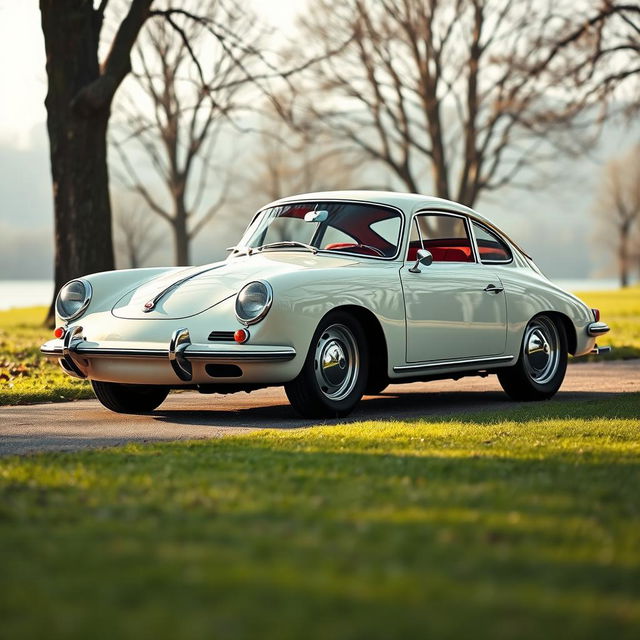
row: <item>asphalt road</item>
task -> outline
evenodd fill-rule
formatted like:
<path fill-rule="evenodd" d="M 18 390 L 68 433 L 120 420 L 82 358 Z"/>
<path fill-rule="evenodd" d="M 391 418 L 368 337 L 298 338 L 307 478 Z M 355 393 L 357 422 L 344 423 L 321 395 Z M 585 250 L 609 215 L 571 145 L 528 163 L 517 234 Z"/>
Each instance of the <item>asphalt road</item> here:
<path fill-rule="evenodd" d="M 242 392 L 230 395 L 203 395 L 193 392 L 171 394 L 159 409 L 147 416 L 120 415 L 107 411 L 95 400 L 83 400 L 69 403 L 0 407 L 0 455 L 33 453 L 39 451 L 70 450 L 119 445 L 130 442 L 213 438 L 265 428 L 280 428 L 285 429 L 309 426 L 319 422 L 300 419 L 292 410 L 281 387 L 246 393 Z M 365 398 L 347 421 L 357 421 L 373 419 L 402 419 L 427 416 L 440 416 L 454 413 L 504 409 L 517 405 L 506 398 L 494 375 L 485 379 L 477 378 L 390 386 L 379 396 Z M 556 397 L 563 399 L 585 399 L 640 390 L 640 360 L 574 364 L 569 367 L 563 387 Z M 342 419 L 325 423 L 346 422 Z"/>

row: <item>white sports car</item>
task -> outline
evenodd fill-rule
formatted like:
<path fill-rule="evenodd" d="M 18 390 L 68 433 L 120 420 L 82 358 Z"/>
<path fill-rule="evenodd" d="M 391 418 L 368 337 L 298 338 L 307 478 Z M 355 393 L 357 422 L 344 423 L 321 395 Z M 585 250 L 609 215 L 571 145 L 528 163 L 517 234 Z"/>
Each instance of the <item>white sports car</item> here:
<path fill-rule="evenodd" d="M 204 393 L 229 393 L 282 384 L 293 407 L 305 417 L 346 416 L 365 394 L 378 394 L 390 383 L 496 374 L 507 395 L 518 400 L 538 400 L 553 397 L 563 381 L 569 353 L 578 356 L 604 350 L 595 346 L 596 337 L 610 330 L 596 311 L 549 281 L 524 251 L 476 211 L 447 200 L 413 194 L 350 191 L 305 194 L 282 199 L 261 208 L 226 261 L 188 268 L 151 268 L 98 273 L 69 282 L 58 293 L 56 338 L 41 346 L 42 354 L 57 359 L 68 375 L 90 379 L 96 395 L 105 407 L 117 412 L 140 413 L 155 410 L 172 388 L 192 388 Z"/>

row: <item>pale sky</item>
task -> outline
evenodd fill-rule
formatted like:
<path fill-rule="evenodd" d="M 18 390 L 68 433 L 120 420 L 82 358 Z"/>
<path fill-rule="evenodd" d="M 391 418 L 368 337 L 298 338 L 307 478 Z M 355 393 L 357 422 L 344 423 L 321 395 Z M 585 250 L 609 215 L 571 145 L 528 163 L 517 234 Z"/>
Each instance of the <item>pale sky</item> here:
<path fill-rule="evenodd" d="M 0 144 L 7 144 L 23 150 L 31 145 L 30 136 L 34 126 L 46 122 L 44 103 L 46 92 L 45 55 L 37 0 L 0 0 L 0 80 L 2 84 L 0 95 Z M 286 31 L 291 29 L 296 16 L 305 0 L 249 0 L 266 22 Z"/>
<path fill-rule="evenodd" d="M 53 218 L 48 141 L 44 125 L 46 118 L 44 103 L 46 92 L 45 55 L 37 0 L 0 0 L 0 199 L 0 277 L 50 277 L 53 251 L 52 230 Z M 592 158 L 566 159 L 561 164 L 563 176 L 544 190 L 526 192 L 505 190 L 479 203 L 479 209 L 530 249 L 543 268 L 563 277 L 584 277 L 597 268 L 589 239 L 595 232 L 589 214 L 600 170 Z M 292 34 L 295 19 L 309 0 L 249 0 L 263 20 L 287 35 Z M 601 159 L 609 157 L 630 144 L 629 139 L 637 137 L 637 126 L 630 131 L 613 124 L 602 137 L 598 153 Z M 539 228 L 554 226 L 553 237 L 539 235 Z M 210 248 L 204 239 L 201 244 L 206 255 Z M 222 247 L 233 243 L 233 238 L 228 241 Z"/>

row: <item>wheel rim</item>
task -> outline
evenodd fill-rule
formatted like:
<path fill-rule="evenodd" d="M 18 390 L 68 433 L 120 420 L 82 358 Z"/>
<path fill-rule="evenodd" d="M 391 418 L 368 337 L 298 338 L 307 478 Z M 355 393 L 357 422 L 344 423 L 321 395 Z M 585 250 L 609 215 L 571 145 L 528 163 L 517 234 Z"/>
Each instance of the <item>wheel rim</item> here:
<path fill-rule="evenodd" d="M 553 321 L 545 317 L 539 317 L 530 322 L 525 333 L 523 349 L 525 366 L 529 377 L 538 384 L 544 384 L 550 381 L 557 372 L 560 360 L 560 343 L 558 331 Z"/>
<path fill-rule="evenodd" d="M 360 360 L 357 342 L 354 335 L 347 326 L 340 324 L 335 324 L 326 328 L 322 333 L 315 348 L 314 365 L 316 380 L 320 389 L 324 396 L 333 401 L 340 401 L 349 395 L 353 390 L 357 382 L 360 366 Z"/>

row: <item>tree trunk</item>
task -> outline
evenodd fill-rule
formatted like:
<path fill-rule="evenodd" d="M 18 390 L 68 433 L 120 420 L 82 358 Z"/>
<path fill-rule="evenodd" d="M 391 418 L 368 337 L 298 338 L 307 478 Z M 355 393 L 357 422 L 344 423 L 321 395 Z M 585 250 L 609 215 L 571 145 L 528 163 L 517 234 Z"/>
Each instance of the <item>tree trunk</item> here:
<path fill-rule="evenodd" d="M 189 234 L 187 228 L 187 213 L 183 202 L 179 199 L 176 203 L 175 214 L 172 222 L 174 231 L 175 262 L 176 266 L 186 266 L 190 264 L 189 248 L 190 240 Z"/>
<path fill-rule="evenodd" d="M 625 225 L 620 228 L 619 247 L 618 257 L 619 261 L 619 271 L 620 285 L 623 289 L 629 285 L 629 266 L 630 268 L 629 259 L 629 234 L 630 229 Z"/>
<path fill-rule="evenodd" d="M 40 5 L 47 58 L 48 92 L 45 103 L 47 110 L 47 125 L 50 142 L 50 155 L 54 200 L 55 244 L 55 293 L 69 280 L 93 272 L 114 269 L 107 165 L 106 135 L 111 103 L 96 110 L 76 100 L 80 91 L 99 77 L 98 48 L 99 26 L 96 21 L 92 0 L 40 0 Z M 54 301 L 46 321 L 53 322 Z"/>

